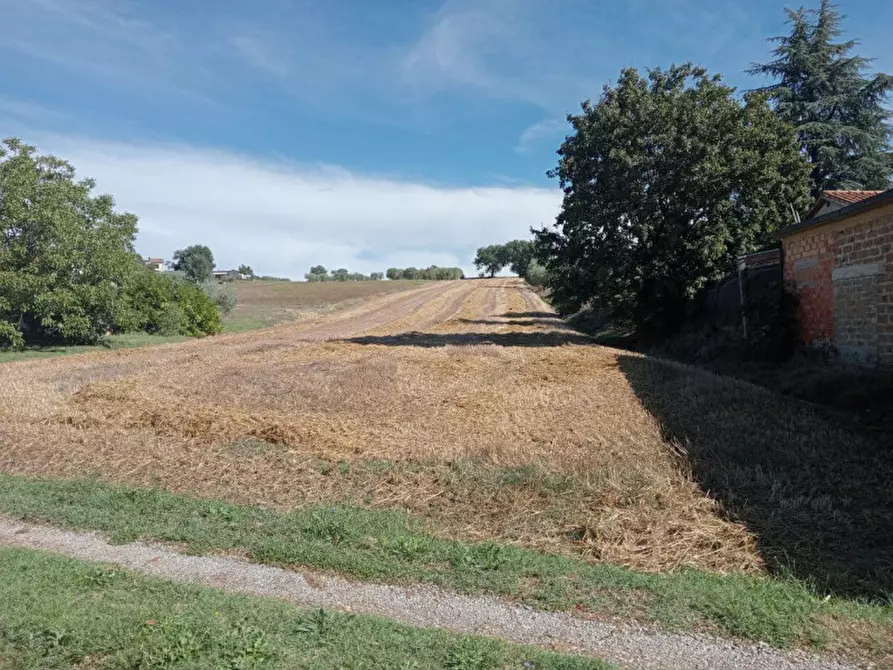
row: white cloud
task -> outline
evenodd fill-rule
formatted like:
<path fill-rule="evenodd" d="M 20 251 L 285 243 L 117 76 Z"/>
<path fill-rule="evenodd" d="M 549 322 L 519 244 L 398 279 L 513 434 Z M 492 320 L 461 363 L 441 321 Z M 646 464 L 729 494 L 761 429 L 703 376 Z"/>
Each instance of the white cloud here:
<path fill-rule="evenodd" d="M 114 195 L 119 206 L 140 216 L 139 251 L 145 255 L 169 257 L 175 249 L 197 242 L 210 245 L 220 267 L 247 263 L 262 273 L 300 278 L 313 263 L 365 272 L 383 270 L 390 266 L 458 265 L 470 272 L 474 251 L 478 246 L 527 236 L 530 227 L 553 221 L 561 200 L 558 190 L 529 187 L 445 187 L 353 173 L 338 167 L 266 162 L 219 151 L 183 146 L 112 144 L 81 138 L 46 136 L 38 139 L 40 150 L 64 157 L 76 165 L 79 175 L 97 178 L 98 188 Z"/>
<path fill-rule="evenodd" d="M 528 153 L 540 148 L 541 145 L 547 141 L 555 143 L 572 130 L 565 119 L 547 119 L 531 125 L 524 130 L 521 135 L 515 148 L 516 153 Z"/>

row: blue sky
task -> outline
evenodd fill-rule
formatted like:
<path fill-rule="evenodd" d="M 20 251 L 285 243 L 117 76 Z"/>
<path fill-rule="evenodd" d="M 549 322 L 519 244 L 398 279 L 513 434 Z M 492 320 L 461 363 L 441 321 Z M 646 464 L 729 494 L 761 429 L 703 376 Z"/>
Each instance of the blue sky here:
<path fill-rule="evenodd" d="M 0 136 L 16 135 L 68 159 L 141 219 L 140 252 L 168 258 L 178 246 L 201 241 L 213 246 L 220 266 L 247 262 L 263 272 L 300 277 L 315 262 L 370 272 L 391 265 L 458 264 L 468 268 L 475 246 L 516 237 L 553 218 L 561 199 L 556 186 L 545 177 L 564 132 L 564 116 L 628 66 L 643 68 L 693 59 L 743 89 L 759 84 L 743 71 L 767 55 L 766 37 L 785 32 L 783 3 L 772 0 L 446 0 L 0 0 Z M 847 0 L 842 5 L 847 35 L 861 39 L 860 53 L 877 58 L 876 68 L 893 73 L 893 50 L 888 47 L 893 5 L 889 0 Z"/>

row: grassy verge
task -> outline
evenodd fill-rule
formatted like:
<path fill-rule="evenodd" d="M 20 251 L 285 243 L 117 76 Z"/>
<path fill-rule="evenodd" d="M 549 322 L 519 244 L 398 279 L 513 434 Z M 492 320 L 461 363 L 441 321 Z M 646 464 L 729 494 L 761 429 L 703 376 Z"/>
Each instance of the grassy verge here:
<path fill-rule="evenodd" d="M 719 575 L 690 570 L 664 575 L 640 573 L 627 569 L 493 543 L 470 544 L 430 537 L 402 513 L 343 506 L 307 506 L 289 514 L 173 495 L 162 491 L 130 489 L 91 481 L 72 482 L 0 475 L 0 511 L 16 518 L 108 533 L 113 541 L 124 542 L 139 538 L 186 544 L 188 551 L 237 550 L 257 562 L 285 566 L 305 566 L 370 580 L 396 583 L 427 582 L 465 593 L 507 597 L 541 609 L 573 611 L 605 618 L 631 618 L 671 629 L 706 630 L 782 646 L 799 645 L 845 649 L 858 648 L 873 657 L 893 658 L 893 607 L 818 597 L 801 582 L 735 575 Z"/>
<path fill-rule="evenodd" d="M 601 661 L 564 656 L 482 638 L 408 627 L 370 616 L 355 616 L 322 611 L 304 611 L 272 600 L 230 595 L 212 589 L 179 585 L 91 563 L 26 550 L 3 549 L 0 556 L 0 668 L 241 668 L 454 668 L 458 669 L 515 668 L 608 669 Z"/>
<path fill-rule="evenodd" d="M 191 338 L 183 336 L 170 336 L 152 335 L 144 333 L 132 333 L 128 334 L 106 336 L 98 345 L 28 347 L 22 350 L 0 351 L 0 363 L 11 362 L 23 360 L 69 355 L 94 351 L 125 349 L 185 341 Z"/>

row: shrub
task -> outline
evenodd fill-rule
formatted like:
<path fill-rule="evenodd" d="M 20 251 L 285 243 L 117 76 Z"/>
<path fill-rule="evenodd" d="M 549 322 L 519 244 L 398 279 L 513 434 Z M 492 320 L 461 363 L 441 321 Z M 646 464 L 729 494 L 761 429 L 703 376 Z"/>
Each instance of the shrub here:
<path fill-rule="evenodd" d="M 233 310 L 238 302 L 235 294 L 231 288 L 214 281 L 209 281 L 201 283 L 201 288 L 206 294 L 218 307 L 223 316 L 229 315 Z"/>
<path fill-rule="evenodd" d="M 547 284 L 549 277 L 547 269 L 536 260 L 532 260 L 528 266 L 524 278 L 532 286 L 537 287 L 541 287 Z"/>
<path fill-rule="evenodd" d="M 183 314 L 183 319 L 180 325 L 180 334 L 192 337 L 199 337 L 218 333 L 222 331 L 222 325 L 218 306 L 200 287 L 188 282 L 176 282 L 173 287 L 177 303 Z"/>
<path fill-rule="evenodd" d="M 118 329 L 126 332 L 143 331 L 155 334 L 170 335 L 203 336 L 217 333 L 222 330 L 219 305 L 199 286 L 172 273 L 159 273 L 144 267 L 136 267 L 126 287 L 127 308 L 122 310 L 116 323 Z"/>

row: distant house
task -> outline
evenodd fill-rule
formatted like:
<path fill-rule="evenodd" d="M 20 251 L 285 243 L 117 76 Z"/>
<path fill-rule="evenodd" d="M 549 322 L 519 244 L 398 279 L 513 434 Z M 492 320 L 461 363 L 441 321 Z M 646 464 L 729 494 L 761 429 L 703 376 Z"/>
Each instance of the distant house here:
<path fill-rule="evenodd" d="M 159 272 L 163 272 L 165 268 L 164 260 L 160 258 L 154 258 L 148 257 L 144 262 L 146 266 Z"/>
<path fill-rule="evenodd" d="M 827 191 L 818 199 L 810 217 L 778 232 L 783 244 L 785 280 L 799 296 L 799 325 L 801 339 L 807 343 L 832 346 L 845 358 L 868 365 L 893 365 L 893 190 L 883 191 Z"/>
<path fill-rule="evenodd" d="M 213 270 L 213 278 L 216 280 L 243 279 L 246 277 L 240 273 L 236 270 Z"/>

